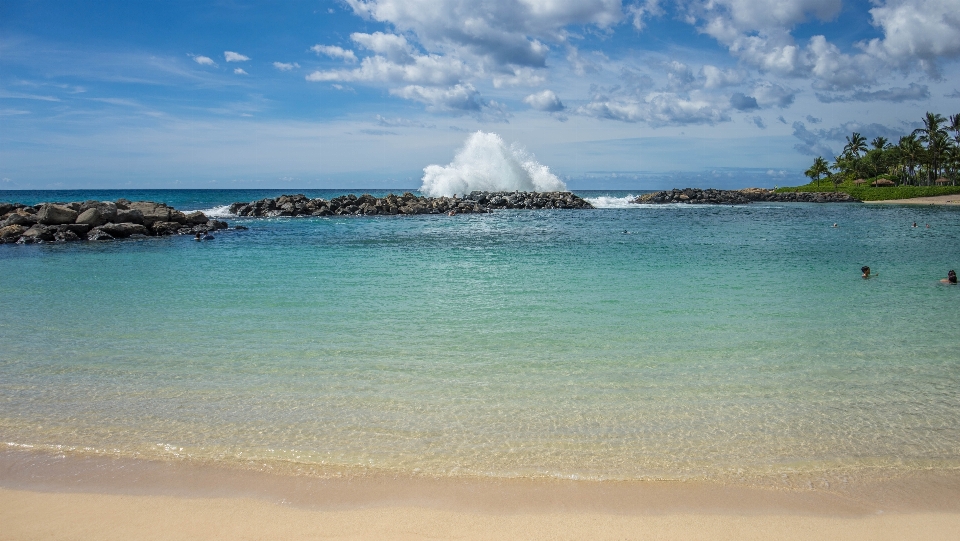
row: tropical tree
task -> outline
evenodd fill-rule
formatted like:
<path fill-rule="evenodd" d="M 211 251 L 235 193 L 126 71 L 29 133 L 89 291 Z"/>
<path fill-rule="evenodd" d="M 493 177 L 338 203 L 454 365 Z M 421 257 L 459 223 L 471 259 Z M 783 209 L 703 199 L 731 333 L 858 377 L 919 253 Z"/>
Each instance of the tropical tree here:
<path fill-rule="evenodd" d="M 874 150 L 884 150 L 887 146 L 888 140 L 882 136 L 878 136 L 871 141 L 871 145 L 873 146 Z"/>
<path fill-rule="evenodd" d="M 897 148 L 899 152 L 900 162 L 904 169 L 904 173 L 911 179 L 915 179 L 916 175 L 916 167 L 923 157 L 924 149 L 917 139 L 915 134 L 912 133 L 906 136 L 900 137 Z"/>
<path fill-rule="evenodd" d="M 941 155 L 944 149 L 943 140 L 947 138 L 947 134 L 946 129 L 941 125 L 945 123 L 943 115 L 927 112 L 923 119 L 924 127 L 915 129 L 913 132 L 917 137 L 918 141 L 926 145 L 927 155 L 927 176 L 928 184 L 931 183 L 939 172 L 940 166 Z"/>

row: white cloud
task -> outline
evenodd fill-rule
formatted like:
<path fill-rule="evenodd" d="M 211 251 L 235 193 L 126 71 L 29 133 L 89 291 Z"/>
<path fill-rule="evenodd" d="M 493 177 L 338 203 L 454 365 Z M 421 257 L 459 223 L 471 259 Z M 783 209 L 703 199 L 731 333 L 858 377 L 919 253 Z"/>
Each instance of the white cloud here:
<path fill-rule="evenodd" d="M 546 80 L 545 76 L 533 68 L 525 67 L 515 67 L 509 75 L 508 73 L 494 75 L 492 81 L 495 88 L 499 88 L 513 86 L 537 86 L 543 84 Z"/>
<path fill-rule="evenodd" d="M 193 60 L 197 63 L 201 65 L 212 66 L 216 66 L 216 63 L 210 58 L 206 56 L 200 55 L 193 55 Z"/>
<path fill-rule="evenodd" d="M 301 66 L 297 63 L 293 63 L 273 62 L 272 65 L 277 69 L 281 71 L 292 71 L 293 69 L 297 69 Z"/>
<path fill-rule="evenodd" d="M 660 0 L 646 0 L 633 4 L 627 7 L 627 12 L 631 19 L 634 28 L 638 30 L 643 30 L 646 26 L 647 19 L 654 17 L 663 15 L 664 11 L 660 5 Z"/>
<path fill-rule="evenodd" d="M 233 71 L 234 74 L 241 75 L 248 75 L 248 73 L 244 70 L 241 68 L 235 68 Z"/>
<path fill-rule="evenodd" d="M 956 0 L 887 0 L 874 2 L 877 6 L 870 10 L 872 24 L 883 31 L 884 37 L 871 40 L 863 46 L 869 53 L 888 60 L 899 66 L 904 66 L 914 60 L 919 60 L 928 71 L 935 69 L 936 58 L 954 58 L 960 55 L 960 7 Z"/>
<path fill-rule="evenodd" d="M 761 82 L 754 87 L 753 96 L 760 107 L 768 107 L 775 106 L 781 108 L 785 108 L 789 106 L 794 102 L 795 96 L 795 92 L 780 85 L 768 82 Z"/>
<path fill-rule="evenodd" d="M 375 117 L 379 126 L 388 127 L 402 127 L 423 128 L 428 127 L 424 123 L 410 119 L 402 118 L 399 117 L 390 119 L 378 114 Z"/>
<path fill-rule="evenodd" d="M 327 81 L 350 82 L 354 81 L 374 83 L 405 83 L 435 85 L 448 85 L 460 82 L 470 71 L 464 63 L 458 59 L 449 56 L 431 55 L 414 56 L 412 63 L 400 64 L 392 62 L 381 56 L 376 56 L 364 58 L 359 68 L 352 70 L 315 71 L 306 76 L 306 80 L 316 82 Z"/>
<path fill-rule="evenodd" d="M 524 102 L 534 109 L 547 112 L 553 112 L 562 111 L 565 107 L 555 93 L 550 90 L 543 90 L 543 91 L 529 95 L 523 99 Z"/>
<path fill-rule="evenodd" d="M 568 44 L 566 58 L 575 74 L 582 76 L 588 74 L 599 73 L 602 69 L 599 61 L 607 59 L 602 53 L 594 52 L 591 56 L 598 57 L 596 61 L 583 57 L 577 48 Z"/>
<path fill-rule="evenodd" d="M 479 112 L 484 105 L 477 90 L 471 84 L 458 84 L 451 87 L 444 88 L 428 87 L 417 85 L 410 85 L 389 91 L 393 94 L 405 99 L 416 101 L 426 104 L 429 111 L 442 111 Z"/>
<path fill-rule="evenodd" d="M 643 122 L 653 126 L 699 124 L 713 124 L 729 120 L 726 104 L 718 103 L 704 96 L 697 95 L 686 98 L 674 93 L 664 92 L 653 92 L 641 99 L 622 98 L 610 99 L 596 99 L 586 105 L 577 108 L 576 112 L 584 115 L 628 122 Z"/>
<path fill-rule="evenodd" d="M 372 34 L 358 33 L 351 34 L 351 39 L 359 45 L 380 55 L 395 63 L 408 63 L 413 61 L 413 49 L 403 36 L 378 32 Z"/>
<path fill-rule="evenodd" d="M 357 61 L 357 57 L 353 51 L 344 49 L 338 46 L 326 46 L 317 44 L 310 48 L 311 51 L 319 55 L 324 55 L 333 58 L 338 58 L 348 62 L 353 63 Z"/>
<path fill-rule="evenodd" d="M 724 70 L 712 65 L 704 65 L 701 69 L 701 75 L 704 79 L 704 87 L 708 89 L 739 85 L 746 77 L 745 73 L 739 70 Z"/>
<path fill-rule="evenodd" d="M 225 51 L 224 55 L 226 62 L 242 62 L 250 60 L 250 58 L 242 54 L 230 51 Z"/>
<path fill-rule="evenodd" d="M 413 32 L 428 50 L 441 50 L 462 49 L 487 59 L 500 66 L 511 65 L 544 67 L 548 48 L 542 40 L 561 42 L 567 37 L 567 25 L 592 25 L 606 29 L 622 20 L 621 0 L 488 0 L 482 3 L 471 0 L 345 0 L 358 15 L 390 24 L 402 32 Z"/>

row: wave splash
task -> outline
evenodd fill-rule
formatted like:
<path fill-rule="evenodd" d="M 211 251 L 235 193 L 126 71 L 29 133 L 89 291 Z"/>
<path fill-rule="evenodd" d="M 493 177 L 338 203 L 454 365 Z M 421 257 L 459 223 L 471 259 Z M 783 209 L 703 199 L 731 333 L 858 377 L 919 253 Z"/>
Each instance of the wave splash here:
<path fill-rule="evenodd" d="M 478 131 L 471 135 L 457 153 L 453 161 L 446 166 L 432 165 L 425 167 L 420 192 L 429 197 L 451 196 L 455 194 L 466 194 L 472 191 L 537 191 L 542 192 L 567 191 L 566 185 L 544 165 L 540 164 L 530 153 L 515 143 L 508 147 L 498 134 Z"/>

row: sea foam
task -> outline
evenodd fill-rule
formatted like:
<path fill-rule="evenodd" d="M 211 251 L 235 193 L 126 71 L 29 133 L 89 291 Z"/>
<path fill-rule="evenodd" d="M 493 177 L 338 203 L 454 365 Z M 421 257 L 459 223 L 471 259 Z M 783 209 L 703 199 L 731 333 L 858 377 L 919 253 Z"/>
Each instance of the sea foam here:
<path fill-rule="evenodd" d="M 468 193 L 472 191 L 567 191 L 566 185 L 544 165 L 538 162 L 530 153 L 515 143 L 508 147 L 498 134 L 478 131 L 469 136 L 450 164 L 443 166 L 434 164 L 425 167 L 420 192 L 429 197 L 449 196 Z"/>

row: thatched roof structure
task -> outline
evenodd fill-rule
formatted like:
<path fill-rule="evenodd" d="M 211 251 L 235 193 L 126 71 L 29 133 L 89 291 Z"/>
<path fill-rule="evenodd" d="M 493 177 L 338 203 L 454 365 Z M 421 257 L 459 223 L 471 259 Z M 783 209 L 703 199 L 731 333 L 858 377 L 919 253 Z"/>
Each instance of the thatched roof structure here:
<path fill-rule="evenodd" d="M 897 184 L 891 180 L 885 179 L 879 179 L 870 184 L 875 187 L 885 187 L 894 186 Z"/>
<path fill-rule="evenodd" d="M 852 182 L 857 185 L 861 185 L 867 182 L 867 181 L 861 178 L 862 179 L 857 179 Z"/>
<path fill-rule="evenodd" d="M 944 185 L 950 182 L 950 180 L 942 177 L 935 180 L 935 183 L 939 185 Z"/>

